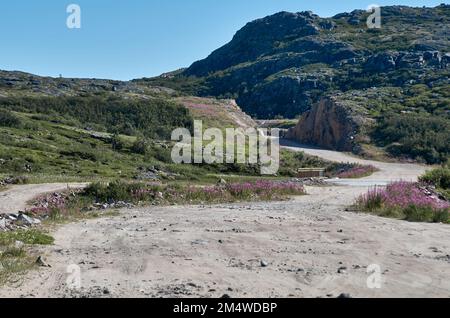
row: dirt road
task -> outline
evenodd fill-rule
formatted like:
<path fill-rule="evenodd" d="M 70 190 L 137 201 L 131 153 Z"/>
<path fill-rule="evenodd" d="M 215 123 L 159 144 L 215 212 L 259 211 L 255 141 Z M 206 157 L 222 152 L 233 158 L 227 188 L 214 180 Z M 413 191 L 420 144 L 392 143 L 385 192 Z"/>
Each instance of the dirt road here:
<path fill-rule="evenodd" d="M 11 213 L 15 213 L 19 211 L 24 211 L 27 206 L 27 203 L 38 195 L 62 190 L 69 188 L 78 188 L 82 187 L 86 185 L 85 183 L 73 183 L 69 184 L 65 183 L 56 183 L 54 184 L 41 184 L 21 185 L 11 186 L 4 191 L 0 192 L 0 214 Z"/>
<path fill-rule="evenodd" d="M 52 267 L 29 273 L 21 286 L 0 288 L 0 297 L 16 296 L 33 297 L 217 297 L 227 294 L 232 297 L 335 297 L 344 292 L 356 297 L 450 297 L 450 226 L 438 224 L 419 224 L 348 212 L 346 208 L 356 196 L 367 191 L 367 186 L 346 186 L 307 188 L 309 195 L 283 202 L 231 204 L 216 206 L 148 207 L 121 211 L 121 216 L 86 221 L 63 226 L 55 234 L 56 242 L 54 246 L 42 248 L 40 252 Z M 383 168 L 377 177 L 381 180 L 409 176 L 414 179 L 425 169 L 420 166 L 399 166 L 395 164 L 380 164 Z M 81 289 L 66 282 L 80 277 Z M 67 270 L 78 269 L 80 274 L 67 274 Z"/>
<path fill-rule="evenodd" d="M 349 154 L 340 152 L 315 148 L 310 146 L 302 145 L 286 140 L 282 140 L 280 144 L 286 149 L 294 151 L 299 151 L 331 161 L 335 162 L 356 163 L 367 165 L 372 165 L 380 170 L 369 177 L 356 180 L 349 180 L 333 181 L 336 183 L 352 185 L 372 186 L 373 185 L 384 185 L 389 182 L 401 180 L 408 181 L 417 181 L 417 178 L 430 168 L 426 166 L 417 164 L 389 163 L 358 158 Z"/>

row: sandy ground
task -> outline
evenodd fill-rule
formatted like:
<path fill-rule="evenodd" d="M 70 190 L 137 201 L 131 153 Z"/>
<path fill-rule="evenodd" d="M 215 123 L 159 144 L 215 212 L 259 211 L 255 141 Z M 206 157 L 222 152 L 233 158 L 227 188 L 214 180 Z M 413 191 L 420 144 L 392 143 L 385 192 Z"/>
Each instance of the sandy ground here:
<path fill-rule="evenodd" d="M 84 221 L 63 226 L 55 232 L 56 245 L 41 248 L 40 252 L 52 267 L 30 272 L 21 284 L 0 288 L 0 297 L 219 297 L 225 294 L 235 297 L 335 297 L 342 293 L 348 293 L 354 297 L 450 297 L 450 225 L 411 223 L 345 211 L 359 194 L 366 192 L 368 187 L 355 184 L 319 188 L 308 188 L 308 196 L 297 197 L 285 202 L 234 204 L 206 206 L 153 207 L 122 210 L 120 216 Z M 382 171 L 366 180 L 382 181 L 403 178 L 414 179 L 426 169 L 421 166 L 375 163 Z M 340 160 L 341 154 L 331 152 L 320 155 L 326 158 Z M 66 282 L 77 282 L 79 277 L 81 288 Z M 343 156 L 344 161 L 354 161 L 353 157 Z M 68 269 L 76 271 L 68 275 Z"/>

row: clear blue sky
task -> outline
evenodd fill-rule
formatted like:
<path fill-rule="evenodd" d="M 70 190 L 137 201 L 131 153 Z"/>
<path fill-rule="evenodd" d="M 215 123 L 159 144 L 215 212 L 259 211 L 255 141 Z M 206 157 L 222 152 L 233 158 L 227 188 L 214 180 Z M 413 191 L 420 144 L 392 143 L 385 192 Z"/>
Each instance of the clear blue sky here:
<path fill-rule="evenodd" d="M 324 17 L 358 8 L 363 9 L 373 3 L 384 5 L 398 4 L 416 6 L 436 6 L 445 1 L 424 1 L 406 0 L 402 1 L 352 0 L 315 1 L 293 0 L 71 0 L 2 0 L 0 4 L 0 69 L 25 71 L 41 75 L 73 77 L 107 78 L 124 80 L 158 75 L 165 72 L 188 66 L 196 60 L 206 57 L 210 52 L 228 42 L 237 30 L 250 21 L 282 10 L 291 12 L 310 10 Z M 66 7 L 72 3 L 80 4 L 82 11 L 82 28 L 78 30 L 71 30 L 66 27 Z"/>

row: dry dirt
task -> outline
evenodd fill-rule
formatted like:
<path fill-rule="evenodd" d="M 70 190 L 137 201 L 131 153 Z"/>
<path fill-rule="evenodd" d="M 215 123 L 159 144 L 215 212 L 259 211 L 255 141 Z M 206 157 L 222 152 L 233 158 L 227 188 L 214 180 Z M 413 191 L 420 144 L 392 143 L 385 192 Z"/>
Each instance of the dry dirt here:
<path fill-rule="evenodd" d="M 152 207 L 123 210 L 119 216 L 85 221 L 62 226 L 55 232 L 56 245 L 42 248 L 40 252 L 52 267 L 30 272 L 18 286 L 8 286 L 0 288 L 0 297 L 219 297 L 226 294 L 232 297 L 335 297 L 342 293 L 348 293 L 354 297 L 450 297 L 450 225 L 412 223 L 345 211 L 358 194 L 367 191 L 367 184 L 402 178 L 414 179 L 425 170 L 423 166 L 375 163 L 382 171 L 358 184 L 324 187 L 309 187 L 307 196 L 297 197 L 285 202 L 229 204 L 217 206 Z M 69 265 L 80 266 L 81 289 L 68 288 L 67 278 L 79 277 L 66 273 Z M 350 161 L 359 160 L 339 153 L 326 152 L 319 155 L 331 159 Z M 381 279 L 367 272 L 367 268 L 380 270 Z M 308 153 L 318 151 L 305 149 Z"/>

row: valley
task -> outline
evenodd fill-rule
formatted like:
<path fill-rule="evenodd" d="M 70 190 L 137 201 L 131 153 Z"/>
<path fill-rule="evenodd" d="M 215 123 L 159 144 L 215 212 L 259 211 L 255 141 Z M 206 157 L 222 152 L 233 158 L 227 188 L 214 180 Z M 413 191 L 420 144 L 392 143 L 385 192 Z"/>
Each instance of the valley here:
<path fill-rule="evenodd" d="M 433 7 L 384 6 L 381 29 L 366 29 L 367 11 L 358 10 L 323 18 L 309 11 L 292 13 L 280 12 L 248 23 L 236 33 L 231 41 L 189 67 L 157 76 L 126 81 L 103 79 L 48 77 L 22 72 L 0 70 L 0 297 L 48 298 L 188 298 L 249 298 L 450 297 L 450 55 L 449 51 L 450 5 L 443 4 Z M 281 132 L 259 130 L 256 139 L 226 135 L 230 129 L 251 130 L 279 128 Z M 173 154 L 177 147 L 187 150 L 177 157 Z M 268 161 L 277 168 L 264 173 Z"/>

